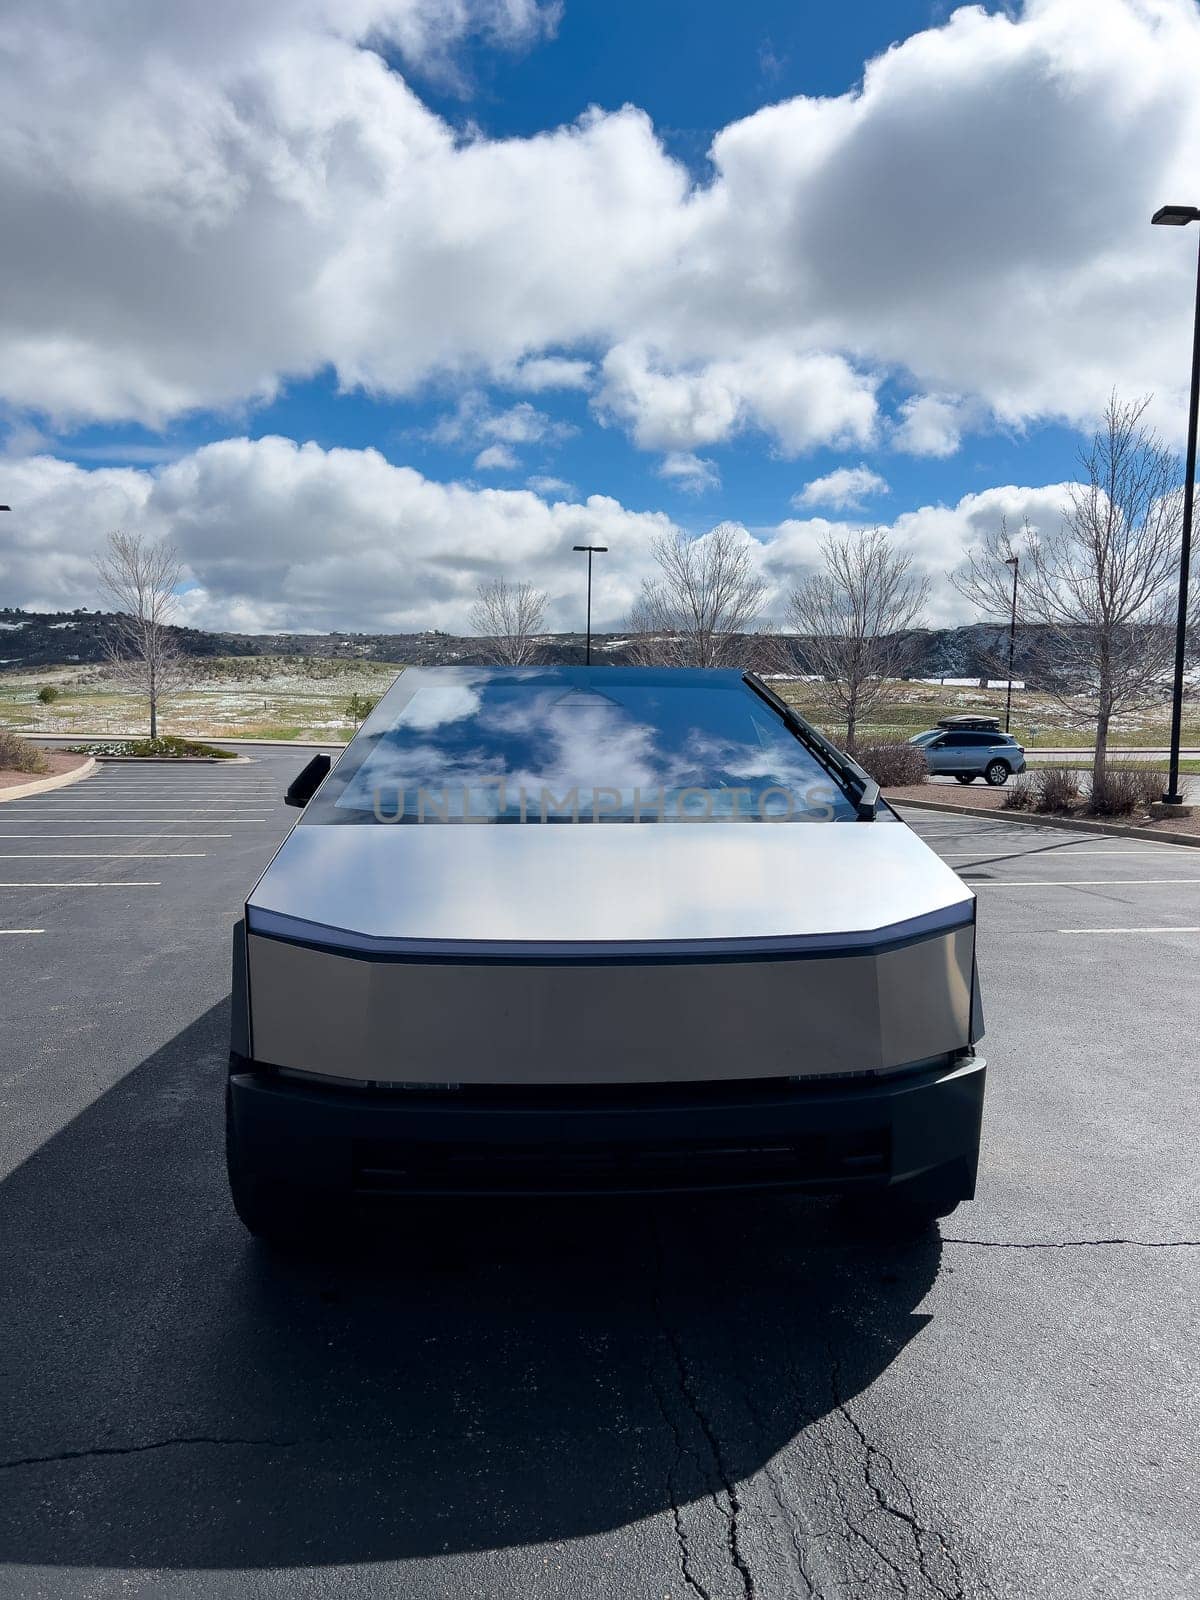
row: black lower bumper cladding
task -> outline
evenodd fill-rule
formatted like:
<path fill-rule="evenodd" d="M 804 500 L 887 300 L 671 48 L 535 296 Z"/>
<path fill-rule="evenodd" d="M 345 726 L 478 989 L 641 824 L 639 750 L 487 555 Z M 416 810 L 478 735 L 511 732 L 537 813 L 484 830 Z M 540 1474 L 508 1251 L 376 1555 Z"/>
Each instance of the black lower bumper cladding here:
<path fill-rule="evenodd" d="M 961 1170 L 963 1199 L 974 1193 L 985 1078 L 984 1061 L 967 1055 L 886 1077 L 805 1081 L 754 1080 L 743 1083 L 417 1089 L 312 1084 L 235 1055 L 231 1058 L 230 1112 L 237 1141 L 261 1176 L 284 1184 L 343 1195 L 535 1195 L 779 1189 L 843 1192 L 892 1184 L 941 1167 Z"/>

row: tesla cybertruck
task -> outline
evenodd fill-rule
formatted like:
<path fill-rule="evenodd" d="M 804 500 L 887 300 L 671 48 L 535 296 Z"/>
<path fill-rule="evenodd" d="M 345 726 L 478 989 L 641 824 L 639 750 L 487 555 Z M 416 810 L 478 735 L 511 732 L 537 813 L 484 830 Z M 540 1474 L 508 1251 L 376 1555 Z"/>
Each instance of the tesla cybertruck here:
<path fill-rule="evenodd" d="M 250 895 L 235 933 L 227 1146 L 233 1200 L 248 1229 L 267 1238 L 302 1235 L 388 1197 L 781 1189 L 852 1193 L 889 1215 L 942 1216 L 974 1192 L 985 1076 L 972 892 L 881 799 L 876 783 L 752 674 L 724 670 L 528 667 L 409 669 L 395 682 L 337 762 L 318 756 L 287 794 L 304 811 Z"/>

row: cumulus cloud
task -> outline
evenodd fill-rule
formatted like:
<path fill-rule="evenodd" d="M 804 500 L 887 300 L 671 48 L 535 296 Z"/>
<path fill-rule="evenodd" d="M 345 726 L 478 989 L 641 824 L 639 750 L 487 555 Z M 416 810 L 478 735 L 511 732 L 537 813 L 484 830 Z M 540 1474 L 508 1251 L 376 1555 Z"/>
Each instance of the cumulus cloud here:
<path fill-rule="evenodd" d="M 16 510 L 0 520 L 0 586 L 8 603 L 33 609 L 68 609 L 101 604 L 92 561 L 114 527 L 171 539 L 181 552 L 190 586 L 181 599 L 182 615 L 197 626 L 223 630 L 468 631 L 477 584 L 497 576 L 532 579 L 551 596 L 546 624 L 555 630 L 578 627 L 580 590 L 574 544 L 603 543 L 610 551 L 596 577 L 595 603 L 599 627 L 619 627 L 644 578 L 655 575 L 651 548 L 655 537 L 680 531 L 664 512 L 636 512 L 598 494 L 581 501 L 556 480 L 530 480 L 541 492 L 436 482 L 371 450 L 330 449 L 270 437 L 225 439 L 158 468 L 86 467 L 45 455 L 5 462 L 5 492 Z M 898 515 L 889 527 L 933 585 L 932 621 L 965 621 L 971 612 L 945 576 L 1006 517 L 1011 526 L 1054 527 L 1066 501 L 1067 485 L 1041 487 L 1000 486 L 966 496 L 953 506 L 927 506 Z M 786 594 L 798 570 L 814 565 L 824 533 L 851 525 L 817 516 L 754 530 L 754 556 L 770 589 L 764 614 L 782 620 Z"/>
<path fill-rule="evenodd" d="M 556 496 L 560 498 L 572 497 L 578 494 L 575 486 L 568 481 L 552 475 L 533 475 L 527 479 L 527 487 L 536 493 L 548 498 Z"/>
<path fill-rule="evenodd" d="M 592 354 L 602 363 L 598 407 L 647 449 L 696 451 L 752 428 L 787 455 L 828 443 L 863 446 L 878 429 L 876 392 L 885 374 L 923 396 L 899 418 L 898 447 L 949 451 L 956 431 L 935 397 L 961 396 L 975 421 L 1090 420 L 1112 387 L 1155 394 L 1159 423 L 1179 432 L 1193 263 L 1187 240 L 1146 226 L 1154 203 L 1186 192 L 1200 164 L 1200 14 L 1192 0 L 1027 0 L 1023 7 L 965 7 L 868 64 L 860 86 L 841 96 L 784 100 L 722 129 L 711 146 L 712 178 L 697 185 L 637 108 L 586 112 L 576 123 L 520 139 L 458 132 L 429 109 L 388 59 L 427 67 L 468 33 L 528 44 L 553 27 L 557 9 L 528 0 L 179 0 L 108 8 L 47 0 L 0 17 L 0 202 L 5 220 L 5 292 L 0 302 L 0 401 L 62 421 L 135 419 L 155 425 L 192 407 L 231 407 L 271 398 L 286 380 L 333 367 L 342 386 L 405 395 L 432 379 L 584 387 Z"/>
<path fill-rule="evenodd" d="M 8 603 L 37 609 L 100 605 L 92 562 L 110 530 L 119 527 L 173 540 L 192 586 L 180 601 L 187 621 L 213 629 L 417 631 L 433 627 L 470 632 L 469 616 L 479 583 L 495 576 L 532 577 L 549 592 L 548 626 L 571 629 L 580 623 L 578 560 L 571 547 L 580 543 L 607 544 L 610 551 L 595 587 L 596 615 L 614 624 L 625 614 L 648 569 L 653 538 L 676 529 L 664 513 L 630 511 L 606 495 L 549 504 L 529 490 L 483 488 L 432 481 L 410 467 L 393 465 L 375 450 L 329 449 L 270 436 L 213 443 L 157 470 L 88 468 L 47 456 L 6 463 L 5 490 L 16 511 L 0 523 L 0 583 Z"/>
<path fill-rule="evenodd" d="M 498 371 L 493 374 L 496 380 L 511 388 L 537 393 L 552 390 L 579 390 L 588 388 L 594 367 L 590 361 L 556 356 L 530 357 L 508 372 Z"/>
<path fill-rule="evenodd" d="M 464 395 L 453 412 L 441 418 L 429 432 L 429 437 L 441 444 L 475 444 L 489 440 L 505 446 L 539 444 L 558 444 L 578 431 L 572 425 L 552 418 L 525 400 L 499 411 L 491 406 L 480 392 L 472 390 Z"/>
<path fill-rule="evenodd" d="M 913 396 L 902 404 L 898 422 L 892 434 L 891 443 L 896 450 L 916 456 L 943 458 L 954 454 L 960 446 L 964 408 L 952 398 L 930 395 Z"/>
<path fill-rule="evenodd" d="M 691 452 L 676 451 L 668 453 L 658 467 L 658 475 L 688 493 L 698 494 L 720 486 L 720 473 L 711 459 L 702 458 Z"/>
<path fill-rule="evenodd" d="M 890 493 L 890 487 L 884 478 L 863 464 L 853 468 L 839 468 L 810 481 L 793 497 L 792 504 L 798 508 L 824 506 L 837 510 L 859 510 L 867 497 Z"/>
<path fill-rule="evenodd" d="M 841 356 L 788 353 L 772 348 L 755 349 L 737 358 L 674 370 L 640 346 L 626 344 L 612 348 L 603 362 L 603 385 L 596 401 L 602 411 L 630 425 L 635 441 L 644 448 L 687 450 L 725 440 L 751 425 L 770 434 L 784 453 L 791 456 L 816 445 L 866 444 L 873 437 L 876 413 L 875 382 L 854 371 Z"/>
<path fill-rule="evenodd" d="M 912 556 L 915 569 L 930 578 L 931 592 L 928 621 L 935 627 L 979 620 L 949 581 L 948 574 L 960 565 L 968 551 L 979 548 L 1004 518 L 1017 529 L 1027 521 L 1035 531 L 1057 527 L 1069 498 L 1067 483 L 1038 487 L 998 486 L 964 496 L 954 506 L 928 505 L 901 514 L 885 526 L 899 546 Z M 794 571 L 818 567 L 821 541 L 831 532 L 847 532 L 858 525 L 816 517 L 787 520 L 769 530 L 757 530 L 764 542 L 763 569 L 779 596 L 786 588 Z"/>
<path fill-rule="evenodd" d="M 514 470 L 520 467 L 519 456 L 506 444 L 497 444 L 486 447 L 475 456 L 474 464 L 475 470 Z"/>

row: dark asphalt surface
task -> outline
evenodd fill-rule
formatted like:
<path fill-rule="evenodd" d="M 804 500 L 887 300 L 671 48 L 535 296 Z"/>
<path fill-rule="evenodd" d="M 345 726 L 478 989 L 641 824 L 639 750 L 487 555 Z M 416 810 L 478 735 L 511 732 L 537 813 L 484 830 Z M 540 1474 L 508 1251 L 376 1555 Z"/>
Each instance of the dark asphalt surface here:
<path fill-rule="evenodd" d="M 836 1207 L 793 1199 L 504 1207 L 414 1217 L 408 1230 L 366 1239 L 344 1259 L 278 1263 L 246 1238 L 227 1203 L 221 1153 L 230 927 L 245 893 L 292 819 L 278 795 L 306 755 L 260 749 L 254 765 L 109 768 L 75 787 L 0 807 L 0 928 L 45 931 L 0 934 L 0 1290 L 4 1379 L 0 1408 L 0 1595 L 616 1597 L 622 1600 L 783 1600 L 787 1597 L 1193 1596 L 1199 1587 L 1200 1507 L 1195 1491 L 1200 1233 L 1196 1189 L 1200 857 L 1189 851 L 922 812 L 913 822 L 979 888 L 990 1075 L 979 1198 L 920 1239 L 878 1243 L 854 1232 Z M 1184 927 L 1192 932 L 1063 932 Z"/>

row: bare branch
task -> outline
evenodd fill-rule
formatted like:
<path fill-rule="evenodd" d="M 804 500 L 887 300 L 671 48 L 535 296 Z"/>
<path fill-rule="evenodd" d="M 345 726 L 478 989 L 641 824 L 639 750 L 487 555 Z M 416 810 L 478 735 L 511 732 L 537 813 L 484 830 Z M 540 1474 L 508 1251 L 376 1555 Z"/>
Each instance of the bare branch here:
<path fill-rule="evenodd" d="M 812 669 L 821 676 L 814 687 L 827 715 L 845 725 L 847 744 L 853 746 L 859 724 L 868 720 L 887 692 L 887 680 L 898 677 L 910 666 L 914 652 L 913 630 L 921 626 L 929 591 L 929 579 L 912 573 L 910 555 L 893 549 L 884 529 L 876 528 L 842 535 L 830 534 L 822 544 L 823 571 L 803 577 L 792 591 L 789 602 L 790 620 Z"/>
<path fill-rule="evenodd" d="M 150 543 L 141 534 L 110 533 L 106 551 L 95 560 L 98 577 L 118 613 L 112 635 L 105 643 L 111 676 L 148 701 L 151 739 L 157 737 L 159 705 L 186 682 L 185 663 L 170 629 L 170 619 L 177 608 L 176 591 L 182 571 L 176 550 L 163 541 Z"/>
<path fill-rule="evenodd" d="M 744 636 L 753 630 L 768 586 L 755 571 L 753 540 L 739 524 L 724 522 L 698 539 L 666 535 L 655 540 L 651 550 L 662 576 L 656 581 L 647 580 L 627 619 L 626 628 L 631 635 L 628 655 L 634 663 L 709 667 L 741 664 L 748 648 Z"/>
<path fill-rule="evenodd" d="M 1085 480 L 1071 486 L 1060 525 L 1042 535 L 1026 525 L 1021 541 L 1014 543 L 1005 524 L 951 578 L 960 592 L 990 616 L 1006 615 L 1012 598 L 1008 558 L 1019 553 L 1018 614 L 1021 622 L 1038 629 L 1033 667 L 1042 683 L 1079 722 L 1090 722 L 1096 729 L 1094 780 L 1102 780 L 1112 715 L 1153 705 L 1162 699 L 1172 661 L 1182 512 L 1181 472 L 1178 460 L 1143 421 L 1148 399 L 1122 401 L 1113 393 L 1095 437 L 1079 456 Z"/>
<path fill-rule="evenodd" d="M 498 664 L 515 666 L 533 664 L 539 659 L 539 644 L 536 637 L 541 631 L 547 599 L 545 592 L 536 589 L 527 580 L 512 586 L 504 578 L 500 577 L 477 587 L 478 598 L 471 612 L 472 627 L 484 638 L 484 654 Z"/>

